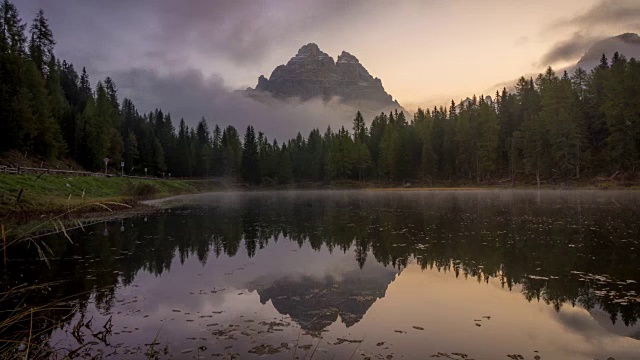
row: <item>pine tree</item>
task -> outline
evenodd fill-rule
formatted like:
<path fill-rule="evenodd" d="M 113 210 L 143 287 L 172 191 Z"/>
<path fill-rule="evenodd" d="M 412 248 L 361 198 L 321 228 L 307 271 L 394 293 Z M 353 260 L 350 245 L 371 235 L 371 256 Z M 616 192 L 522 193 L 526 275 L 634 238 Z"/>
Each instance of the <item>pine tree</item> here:
<path fill-rule="evenodd" d="M 51 70 L 48 66 L 53 56 L 53 50 L 55 45 L 55 41 L 48 24 L 48 20 L 44 17 L 44 13 L 42 9 L 40 9 L 32 23 L 30 30 L 29 52 L 31 59 L 41 74 L 46 75 Z"/>
<path fill-rule="evenodd" d="M 134 167 L 138 166 L 139 156 L 140 156 L 138 148 L 138 142 L 136 137 L 132 130 L 130 130 L 126 139 L 125 144 L 124 160 L 125 164 L 129 169 L 133 169 Z"/>
<path fill-rule="evenodd" d="M 483 178 L 490 176 L 496 170 L 496 166 L 498 153 L 499 129 L 496 114 L 493 108 L 485 102 L 483 100 L 479 108 L 478 121 L 478 132 L 476 135 L 478 138 L 478 153 L 476 159 L 476 178 L 478 183 Z"/>
<path fill-rule="evenodd" d="M 222 137 L 222 132 L 219 126 L 216 125 L 213 132 L 212 139 L 212 161 L 211 168 L 213 171 L 213 175 L 218 176 L 222 176 L 224 173 L 224 162 L 222 144 L 221 145 Z"/>
<path fill-rule="evenodd" d="M 286 184 L 291 182 L 293 178 L 292 164 L 290 155 L 289 150 L 284 143 L 277 154 L 278 158 L 277 168 L 278 170 L 277 178 L 279 184 Z"/>
<path fill-rule="evenodd" d="M 28 125 L 34 122 L 32 113 L 28 103 L 29 95 L 23 85 L 24 61 L 24 48 L 26 40 L 24 36 L 24 25 L 15 6 L 7 0 L 0 2 L 0 151 L 13 149 L 28 150 L 25 141 L 26 132 L 30 130 Z"/>
<path fill-rule="evenodd" d="M 197 176 L 209 176 L 212 154 L 212 145 L 210 132 L 205 118 L 202 118 L 200 122 L 198 123 L 196 131 L 196 140 L 195 149 L 196 147 L 195 172 Z"/>
<path fill-rule="evenodd" d="M 608 60 L 605 54 L 603 53 L 600 60 L 599 64 L 599 68 L 605 70 L 603 69 L 607 69 L 609 66 Z"/>
<path fill-rule="evenodd" d="M 360 111 L 357 111 L 356 115 L 353 121 L 354 141 L 365 144 L 366 142 L 367 131 L 365 121 Z"/>
<path fill-rule="evenodd" d="M 253 126 L 248 126 L 245 134 L 242 153 L 242 179 L 247 183 L 255 185 L 260 184 L 260 172 L 258 148 L 258 144 Z"/>
<path fill-rule="evenodd" d="M 385 128 L 387 127 L 388 121 L 387 114 L 381 113 L 372 120 L 369 133 L 368 141 L 367 143 L 372 160 L 373 163 L 377 171 L 377 175 L 381 176 L 382 174 L 380 162 L 380 145 L 383 139 Z"/>
<path fill-rule="evenodd" d="M 399 139 L 398 135 L 392 123 L 390 123 L 385 128 L 383 138 L 380 147 L 380 162 L 381 174 L 389 181 L 393 181 L 397 180 L 397 172 L 398 156 L 400 148 Z"/>
<path fill-rule="evenodd" d="M 613 57 L 609 71 L 609 76 L 605 84 L 605 98 L 602 106 L 609 132 L 606 142 L 607 146 L 608 159 L 613 171 L 628 171 L 635 170 L 640 160 L 640 156 L 637 140 L 632 136 L 637 133 L 637 126 L 640 122 L 636 116 L 638 112 L 634 110 L 634 100 L 628 96 L 628 91 L 635 92 L 627 84 L 633 75 L 629 73 L 626 58 L 620 55 L 616 52 Z"/>
<path fill-rule="evenodd" d="M 190 142 L 189 135 L 189 129 L 186 124 L 183 118 L 179 124 L 179 128 L 177 144 L 177 161 L 178 167 L 175 169 L 177 174 L 181 176 L 192 176 L 193 172 L 193 159 L 191 156 Z"/>
<path fill-rule="evenodd" d="M 223 159 L 225 173 L 224 176 L 231 180 L 236 180 L 240 178 L 240 171 L 242 152 L 242 147 L 237 130 L 233 126 L 229 126 L 224 129 L 221 140 Z"/>
<path fill-rule="evenodd" d="M 313 181 L 319 181 L 323 179 L 324 171 L 325 163 L 324 165 L 323 142 L 320 132 L 317 128 L 310 132 L 307 141 L 307 145 L 310 158 L 310 179 Z"/>
<path fill-rule="evenodd" d="M 153 168 L 158 176 L 160 172 L 161 173 L 165 173 L 167 169 L 165 161 L 165 157 L 163 148 L 160 142 L 157 138 L 154 138 L 153 143 Z"/>
<path fill-rule="evenodd" d="M 0 6 L 0 17 L 2 17 L 2 21 L 0 23 L 2 26 L 3 40 L 7 48 L 7 52 L 18 57 L 23 57 L 25 53 L 26 39 L 25 33 L 26 25 L 22 22 L 17 9 L 9 0 L 3 0 Z"/>
<path fill-rule="evenodd" d="M 364 180 L 365 170 L 372 165 L 371 157 L 368 148 L 365 143 L 361 143 L 359 139 L 354 145 L 355 149 L 354 150 L 355 153 L 354 158 L 354 166 L 356 167 L 358 175 L 358 180 L 360 181 Z"/>
<path fill-rule="evenodd" d="M 24 89 L 29 100 L 28 104 L 31 113 L 30 122 L 24 122 L 24 118 L 22 125 L 26 130 L 24 143 L 27 149 L 37 154 L 51 159 L 55 158 L 64 153 L 65 147 L 59 125 L 52 116 L 50 100 L 46 90 L 44 80 L 33 62 L 26 61 L 24 71 Z"/>
<path fill-rule="evenodd" d="M 328 163 L 328 172 L 331 179 L 347 179 L 350 177 L 354 164 L 354 159 L 355 153 L 354 148 L 354 144 L 348 131 L 343 126 L 332 138 L 329 146 Z"/>

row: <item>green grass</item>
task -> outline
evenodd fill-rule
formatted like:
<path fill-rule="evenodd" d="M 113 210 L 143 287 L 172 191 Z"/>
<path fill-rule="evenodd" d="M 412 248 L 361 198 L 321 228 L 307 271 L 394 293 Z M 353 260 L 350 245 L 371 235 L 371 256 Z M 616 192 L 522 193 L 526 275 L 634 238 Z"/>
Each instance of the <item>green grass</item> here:
<path fill-rule="evenodd" d="M 98 177 L 72 177 L 46 174 L 41 176 L 29 175 L 0 174 L 0 218 L 10 213 L 43 213 L 61 211 L 65 211 L 72 207 L 93 202 L 106 201 L 119 201 L 130 202 L 136 199 L 197 192 L 197 188 L 183 181 L 175 180 L 148 180 L 121 178 L 115 177 L 110 178 Z"/>

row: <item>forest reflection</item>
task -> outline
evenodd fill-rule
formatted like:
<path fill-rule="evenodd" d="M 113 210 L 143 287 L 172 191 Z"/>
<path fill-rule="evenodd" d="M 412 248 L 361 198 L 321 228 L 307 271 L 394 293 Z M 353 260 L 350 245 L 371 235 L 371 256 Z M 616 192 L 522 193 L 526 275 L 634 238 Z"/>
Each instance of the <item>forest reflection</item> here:
<path fill-rule="evenodd" d="M 376 262 L 398 273 L 414 260 L 421 268 L 454 273 L 456 277 L 472 278 L 481 283 L 498 282 L 506 290 L 518 290 L 529 301 L 543 302 L 560 311 L 563 306 L 579 306 L 587 309 L 600 308 L 608 313 L 612 323 L 622 322 L 627 326 L 635 325 L 640 315 L 638 247 L 640 217 L 637 198 L 626 194 L 481 192 L 477 193 L 395 193 L 361 194 L 345 192 L 331 194 L 309 192 L 296 194 L 274 193 L 237 194 L 220 194 L 202 198 L 191 204 L 165 209 L 155 214 L 101 223 L 74 233 L 73 245 L 62 236 L 53 236 L 46 240 L 56 257 L 50 260 L 50 267 L 32 260 L 10 261 L 7 285 L 66 280 L 42 294 L 32 293 L 27 301 L 32 304 L 77 294 L 75 311 L 83 311 L 91 299 L 101 311 L 109 311 L 114 305 L 116 288 L 129 285 L 141 271 L 161 275 L 191 257 L 195 257 L 203 264 L 224 256 L 232 257 L 243 251 L 251 258 L 274 242 L 295 242 L 300 248 L 307 244 L 315 250 L 327 249 L 331 252 L 352 253 L 360 269 L 368 262 Z M 376 297 L 382 297 L 393 276 L 377 276 Z M 277 298 L 272 289 L 256 288 L 262 298 Z M 373 301 L 367 301 L 352 321 L 357 321 Z M 24 248 L 22 259 L 32 258 L 34 249 Z M 299 319 L 307 319 L 304 306 L 297 310 Z M 52 318 L 68 318 L 70 314 L 63 312 Z M 332 317 L 322 323 L 316 331 L 331 323 Z"/>

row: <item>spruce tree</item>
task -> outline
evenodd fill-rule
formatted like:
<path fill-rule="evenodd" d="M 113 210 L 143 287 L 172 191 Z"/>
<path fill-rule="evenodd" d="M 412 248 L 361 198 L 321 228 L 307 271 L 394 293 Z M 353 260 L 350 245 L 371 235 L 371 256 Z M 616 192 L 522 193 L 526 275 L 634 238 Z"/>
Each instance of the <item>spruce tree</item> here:
<path fill-rule="evenodd" d="M 40 9 L 32 23 L 30 29 L 29 52 L 31 59 L 41 74 L 46 75 L 51 70 L 48 66 L 53 55 L 53 51 L 55 44 L 52 32 L 48 24 L 48 20 L 44 17 L 44 13 L 42 9 Z"/>
<path fill-rule="evenodd" d="M 245 134 L 242 155 L 242 178 L 244 182 L 255 185 L 259 184 L 260 180 L 260 170 L 259 163 L 258 144 L 253 126 L 248 126 Z"/>

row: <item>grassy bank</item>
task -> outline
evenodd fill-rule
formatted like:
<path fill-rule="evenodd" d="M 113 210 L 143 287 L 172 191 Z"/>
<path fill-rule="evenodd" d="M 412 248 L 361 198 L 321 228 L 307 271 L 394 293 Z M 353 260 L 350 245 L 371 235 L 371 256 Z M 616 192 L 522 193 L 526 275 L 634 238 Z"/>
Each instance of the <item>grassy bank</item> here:
<path fill-rule="evenodd" d="M 81 206 L 80 213 L 102 211 L 107 210 L 99 205 L 89 206 L 96 203 L 115 202 L 136 206 L 140 200 L 157 198 L 175 195 L 225 189 L 244 190 L 334 189 L 366 189 L 411 191 L 422 190 L 458 190 L 508 188 L 507 186 L 495 184 L 448 183 L 436 184 L 432 187 L 421 184 L 404 185 L 374 182 L 336 181 L 329 183 L 301 183 L 267 187 L 247 187 L 209 182 L 202 180 L 148 180 L 113 177 L 72 177 L 46 174 L 42 175 L 26 175 L 0 174 L 0 221 L 21 222 L 40 218 L 44 215 L 56 215 Z M 631 189 L 639 188 L 635 182 L 619 182 L 608 179 L 606 181 L 591 179 L 565 185 L 543 184 L 543 188 L 577 188 L 614 189 L 618 188 Z M 514 188 L 538 188 L 530 183 L 519 183 Z"/>
<path fill-rule="evenodd" d="M 54 175 L 22 175 L 0 174 L 0 219 L 7 218 L 17 220 L 23 218 L 61 213 L 80 206 L 87 206 L 94 203 L 115 202 L 130 204 L 135 204 L 138 200 L 173 195 L 197 192 L 199 188 L 187 182 L 176 180 L 145 180 L 114 177 L 109 178 L 99 177 L 70 177 Z M 92 211 L 88 208 L 82 211 Z"/>

